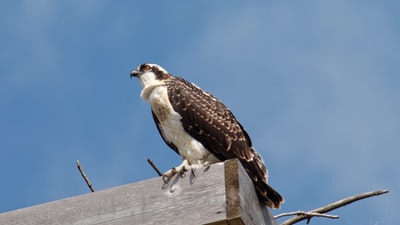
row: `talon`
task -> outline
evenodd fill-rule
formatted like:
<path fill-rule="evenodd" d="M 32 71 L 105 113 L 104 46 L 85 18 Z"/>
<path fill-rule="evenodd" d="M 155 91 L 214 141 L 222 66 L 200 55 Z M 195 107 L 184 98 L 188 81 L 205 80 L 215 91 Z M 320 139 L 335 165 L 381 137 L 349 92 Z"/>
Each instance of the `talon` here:
<path fill-rule="evenodd" d="M 181 178 L 185 177 L 186 176 L 186 172 L 189 171 L 190 167 L 185 165 L 186 166 L 183 166 L 179 172 Z"/>
<path fill-rule="evenodd" d="M 209 165 L 207 162 L 207 164 L 197 165 L 191 165 L 191 172 L 194 177 L 198 176 L 197 175 L 197 173 L 198 169 L 202 168 L 206 168 L 210 166 Z"/>
<path fill-rule="evenodd" d="M 197 177 L 196 173 L 196 169 L 194 168 L 192 168 L 191 171 L 191 173 L 193 177 Z"/>
<path fill-rule="evenodd" d="M 168 183 L 170 179 L 168 176 L 164 174 L 162 177 L 162 180 L 165 182 L 163 183 Z"/>
<path fill-rule="evenodd" d="M 166 183 L 168 183 L 171 178 L 176 174 L 177 174 L 177 171 L 175 167 L 170 170 L 167 171 L 167 173 L 166 171 L 162 177 L 163 181 Z"/>

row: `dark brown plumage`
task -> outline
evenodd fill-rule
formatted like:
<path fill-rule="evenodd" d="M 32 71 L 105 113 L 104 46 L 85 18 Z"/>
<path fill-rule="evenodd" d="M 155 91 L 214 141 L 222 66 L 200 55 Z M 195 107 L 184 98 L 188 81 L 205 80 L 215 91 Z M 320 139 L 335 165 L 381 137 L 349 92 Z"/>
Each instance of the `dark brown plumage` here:
<path fill-rule="evenodd" d="M 261 202 L 272 208 L 279 208 L 281 204 L 284 200 L 279 193 L 272 188 L 267 182 L 268 176 L 266 167 L 261 157 L 253 147 L 249 136 L 243 127 L 228 108 L 216 98 L 198 87 L 182 78 L 173 76 L 157 65 L 153 64 L 141 64 L 136 71 L 132 71 L 131 76 L 137 77 L 145 74 L 146 78 L 140 78 L 143 85 L 142 96 L 148 99 L 152 99 L 151 94 L 157 87 L 165 87 L 167 92 L 169 104 L 165 105 L 156 103 L 163 100 L 162 96 L 157 100 L 153 100 L 152 107 L 152 114 L 158 130 L 166 143 L 170 147 L 179 154 L 179 150 L 175 143 L 168 138 L 160 122 L 168 119 L 169 112 L 163 112 L 170 110 L 171 105 L 173 110 L 181 116 L 180 121 L 185 132 L 200 143 L 220 161 L 224 161 L 228 159 L 238 158 L 252 180 L 254 184 Z M 157 93 L 161 96 L 163 92 L 159 89 Z M 154 74 L 154 78 L 150 73 Z"/>
<path fill-rule="evenodd" d="M 205 92 L 196 86 L 179 77 L 173 77 L 166 82 L 170 101 L 175 111 L 179 113 L 182 117 L 182 123 L 185 131 L 189 133 L 194 138 L 200 142 L 220 160 L 223 161 L 229 159 L 238 158 L 255 184 L 260 200 L 265 204 L 272 208 L 279 208 L 283 199 L 280 194 L 267 184 L 267 170 L 262 159 L 252 146 L 251 140 L 245 129 L 236 119 L 230 110 L 220 101 L 210 94 Z"/>

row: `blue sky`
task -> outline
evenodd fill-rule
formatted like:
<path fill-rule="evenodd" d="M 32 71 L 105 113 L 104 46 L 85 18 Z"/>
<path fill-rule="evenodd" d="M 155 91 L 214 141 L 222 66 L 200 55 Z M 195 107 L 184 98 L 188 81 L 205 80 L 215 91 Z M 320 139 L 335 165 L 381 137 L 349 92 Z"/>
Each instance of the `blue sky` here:
<path fill-rule="evenodd" d="M 314 224 L 394 224 L 398 222 L 400 191 L 400 73 L 400 4 L 396 1 L 284 1 L 257 3 L 234 1 L 203 1 L 199 3 L 188 2 L 144 1 L 140 3 L 128 1 L 3 1 L 0 5 L 0 162 L 0 212 L 16 209 L 89 192 L 74 165 L 79 159 L 97 190 L 156 177 L 146 161 L 149 157 L 164 171 L 180 162 L 180 158 L 163 143 L 153 123 L 148 105 L 139 98 L 140 86 L 137 81 L 129 78 L 129 72 L 142 62 L 158 63 L 173 74 L 181 76 L 219 97 L 234 113 L 249 132 L 255 146 L 265 159 L 270 171 L 270 183 L 285 196 L 286 202 L 278 213 L 299 210 L 309 210 L 357 193 L 378 189 L 389 189 L 391 193 L 376 198 L 364 200 L 333 212 L 341 216 L 341 220 L 315 219 Z"/>

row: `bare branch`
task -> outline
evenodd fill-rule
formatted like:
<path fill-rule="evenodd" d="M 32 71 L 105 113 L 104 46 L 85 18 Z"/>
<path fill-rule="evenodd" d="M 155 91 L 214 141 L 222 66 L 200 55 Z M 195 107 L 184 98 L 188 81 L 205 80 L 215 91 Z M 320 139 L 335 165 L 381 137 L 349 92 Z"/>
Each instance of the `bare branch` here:
<path fill-rule="evenodd" d="M 297 211 L 295 212 L 284 213 L 274 216 L 275 220 L 276 219 L 283 217 L 289 216 L 293 216 L 295 215 L 299 216 L 314 217 L 322 217 L 334 219 L 338 219 L 340 217 L 336 215 L 323 214 L 319 213 L 314 213 L 302 211 Z"/>
<path fill-rule="evenodd" d="M 81 175 L 85 181 L 87 185 L 91 191 L 92 192 L 94 192 L 95 191 L 90 181 L 85 173 L 82 168 L 81 164 L 79 160 L 77 160 L 77 167 Z"/>
<path fill-rule="evenodd" d="M 147 160 L 147 161 L 156 172 L 159 176 L 162 176 L 163 175 L 153 162 L 149 157 Z"/>
<path fill-rule="evenodd" d="M 387 190 L 379 190 L 375 191 L 367 192 L 351 196 L 347 198 L 340 200 L 319 208 L 309 211 L 304 214 L 299 214 L 295 213 L 291 215 L 297 215 L 297 216 L 286 221 L 281 224 L 282 225 L 290 225 L 306 219 L 308 224 L 311 219 L 311 218 L 315 216 L 314 213 L 325 215 L 324 213 L 325 213 L 352 203 L 356 201 L 364 199 L 370 197 L 376 196 L 390 192 Z M 278 215 L 280 218 L 282 214 Z M 331 218 L 327 216 L 323 216 L 329 218 Z"/>

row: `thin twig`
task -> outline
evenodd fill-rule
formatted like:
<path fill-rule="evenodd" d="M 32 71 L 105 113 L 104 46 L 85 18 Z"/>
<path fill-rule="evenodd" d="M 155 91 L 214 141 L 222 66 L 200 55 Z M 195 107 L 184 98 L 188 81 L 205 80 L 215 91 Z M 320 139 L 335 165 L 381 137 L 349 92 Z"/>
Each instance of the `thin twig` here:
<path fill-rule="evenodd" d="M 87 185 L 91 191 L 92 192 L 94 192 L 95 191 L 89 179 L 83 170 L 81 164 L 79 160 L 77 160 L 77 167 L 81 175 L 85 181 Z"/>
<path fill-rule="evenodd" d="M 298 215 L 296 216 L 303 216 L 311 218 L 312 217 L 322 217 L 334 219 L 338 219 L 340 217 L 336 215 L 323 214 L 321 213 L 316 213 L 301 211 L 296 211 L 294 212 L 284 213 L 274 216 L 274 219 L 277 219 L 282 217 Z"/>
<path fill-rule="evenodd" d="M 156 172 L 159 176 L 162 176 L 163 175 L 157 167 L 149 157 L 147 160 L 147 161 Z"/>
<path fill-rule="evenodd" d="M 307 220 L 307 223 L 309 223 L 311 219 L 311 218 L 315 216 L 314 214 L 316 213 L 324 215 L 324 213 L 325 213 L 352 203 L 356 201 L 364 199 L 370 197 L 376 196 L 390 192 L 387 190 L 379 190 L 375 191 L 367 192 L 351 196 L 347 198 L 340 200 L 319 208 L 309 211 L 304 214 L 299 214 L 295 213 L 291 215 L 297 215 L 297 216 L 286 221 L 281 224 L 282 225 L 291 225 L 298 222 L 303 220 Z M 282 213 L 281 215 L 277 215 L 282 218 Z M 329 218 L 331 218 L 327 216 L 323 216 Z"/>

